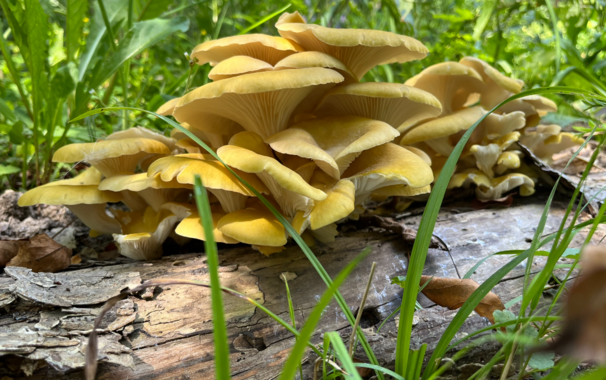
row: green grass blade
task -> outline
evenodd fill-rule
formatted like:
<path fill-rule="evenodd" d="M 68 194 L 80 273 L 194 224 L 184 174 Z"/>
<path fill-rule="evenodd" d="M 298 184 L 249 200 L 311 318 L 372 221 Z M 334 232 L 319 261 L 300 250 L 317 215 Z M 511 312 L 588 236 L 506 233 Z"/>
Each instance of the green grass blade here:
<path fill-rule="evenodd" d="M 362 380 L 362 379 L 357 370 L 355 365 L 352 360 L 344 343 L 340 336 L 337 332 L 329 332 L 324 334 L 324 339 L 329 341 L 332 345 L 335 352 L 337 358 L 341 363 L 347 373 L 348 374 L 344 374 L 344 378 L 349 379 Z"/>
<path fill-rule="evenodd" d="M 412 329 L 412 322 L 417 292 L 436 221 L 443 198 L 459 157 L 466 143 L 475 129 L 487 116 L 503 105 L 513 100 L 530 95 L 552 93 L 574 93 L 584 96 L 601 96 L 585 90 L 563 87 L 554 87 L 552 88 L 541 88 L 525 91 L 512 96 L 499 104 L 476 122 L 469 128 L 455 147 L 448 159 L 432 190 L 418 229 L 417 237 L 412 251 L 404 290 L 396 350 L 396 372 L 402 375 L 407 369 Z M 469 314 L 486 294 L 510 271 L 529 255 L 523 255 L 513 260 L 496 273 L 471 296 L 457 314 L 440 341 L 430 360 L 422 378 L 426 379 L 430 375 L 435 365 L 435 360 L 443 354 L 442 350 L 445 349 Z M 541 220 L 543 227 L 539 226 L 535 238 L 540 237 L 546 221 L 548 206 L 546 207 Z M 556 188 L 555 186 L 550 199 L 552 199 Z M 484 285 L 493 284 L 489 287 Z M 469 308 L 473 302 L 473 307 Z"/>
<path fill-rule="evenodd" d="M 328 305 L 339 287 L 353 270 L 370 252 L 370 248 L 366 248 L 347 265 L 337 276 L 332 284 L 328 288 L 322 296 L 312 311 L 300 333 L 301 334 L 290 353 L 289 357 L 283 368 L 280 380 L 290 380 L 294 378 L 298 367 L 305 350 L 307 343 L 311 338 L 320 319 L 325 309 Z M 347 350 L 343 344 L 345 354 L 347 357 Z"/>
<path fill-rule="evenodd" d="M 268 21 L 269 20 L 279 15 L 284 12 L 289 8 L 293 5 L 292 4 L 288 4 L 282 8 L 263 18 L 257 22 L 251 25 L 238 33 L 240 35 L 246 34 L 247 33 Z"/>
<path fill-rule="evenodd" d="M 585 373 L 573 378 L 573 380 L 601 380 L 606 379 L 606 368 L 602 367 Z"/>
<path fill-rule="evenodd" d="M 375 372 L 381 372 L 392 377 L 396 380 L 406 380 L 405 378 L 390 370 L 386 368 L 376 365 L 365 363 L 354 363 L 355 367 L 363 368 L 367 368 L 375 370 Z"/>
<path fill-rule="evenodd" d="M 219 264 L 217 248 L 216 244 L 214 240 L 212 218 L 207 192 L 202 183 L 200 177 L 196 175 L 195 180 L 194 194 L 201 222 L 205 235 L 205 240 L 204 242 L 210 279 L 211 289 L 213 324 L 213 330 L 215 353 L 215 370 L 217 379 L 230 379 L 229 348 L 227 337 L 227 329 L 225 319 L 221 287 L 219 277 Z"/>
<path fill-rule="evenodd" d="M 545 0 L 546 5 L 547 5 L 550 16 L 552 23 L 552 31 L 555 38 L 556 50 L 555 65 L 556 73 L 560 71 L 561 58 L 562 54 L 561 42 L 561 38 L 557 24 L 558 20 L 551 0 Z"/>
<path fill-rule="evenodd" d="M 125 109 L 133 111 L 140 111 L 157 117 L 174 127 L 178 129 L 192 139 L 228 169 L 233 176 L 247 187 L 266 206 L 285 228 L 293 239 L 299 246 L 317 272 L 328 287 L 332 285 L 333 281 L 321 264 L 315 255 L 286 219 L 273 206 L 268 200 L 223 162 L 216 153 L 201 140 L 192 133 L 173 120 L 153 112 L 137 108 L 129 107 Z M 358 339 L 368 357 L 372 364 L 379 365 L 378 361 L 361 329 L 362 328 L 358 328 Z M 341 309 L 352 326 L 355 324 L 355 317 L 339 291 L 336 291 L 335 297 Z M 96 114 L 111 111 L 118 111 L 126 108 L 124 107 L 109 107 L 91 110 L 78 116 L 69 122 L 75 122 Z M 377 373 L 379 380 L 384 380 L 383 373 Z"/>
<path fill-rule="evenodd" d="M 281 276 L 284 281 L 286 289 L 288 305 L 289 309 L 289 314 L 291 321 L 292 326 L 296 329 L 296 322 L 293 303 L 286 276 Z M 300 379 L 303 379 L 302 365 L 299 366 Z"/>

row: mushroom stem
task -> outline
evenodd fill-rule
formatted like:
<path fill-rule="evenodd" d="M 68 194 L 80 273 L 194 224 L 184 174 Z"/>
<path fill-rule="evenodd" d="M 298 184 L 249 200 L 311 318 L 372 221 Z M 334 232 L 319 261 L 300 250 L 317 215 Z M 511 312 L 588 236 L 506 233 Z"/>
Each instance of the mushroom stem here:
<path fill-rule="evenodd" d="M 207 190 L 216 196 L 225 212 L 229 213 L 244 209 L 246 201 L 249 197 L 245 195 L 234 192 L 218 189 L 207 188 Z"/>
<path fill-rule="evenodd" d="M 257 175 L 265 185 L 266 185 L 284 213 L 288 217 L 293 217 L 299 209 L 307 214 L 313 207 L 313 200 L 305 196 L 289 190 L 281 186 L 271 175 L 264 171 L 257 173 Z"/>
<path fill-rule="evenodd" d="M 92 230 L 100 234 L 106 234 L 121 233 L 121 227 L 118 221 L 106 213 L 106 203 L 100 204 L 90 204 L 66 205 L 67 208 L 81 221 Z"/>

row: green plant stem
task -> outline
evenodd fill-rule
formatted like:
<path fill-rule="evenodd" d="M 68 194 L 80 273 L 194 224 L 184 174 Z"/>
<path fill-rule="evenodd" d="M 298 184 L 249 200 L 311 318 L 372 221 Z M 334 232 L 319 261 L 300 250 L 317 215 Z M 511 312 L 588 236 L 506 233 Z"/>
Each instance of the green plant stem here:
<path fill-rule="evenodd" d="M 372 282 L 374 273 L 376 266 L 376 262 L 373 262 L 371 267 L 368 281 L 358 311 L 355 323 L 353 327 L 352 333 L 349 344 L 348 351 L 349 356 L 353 358 L 354 345 L 356 336 L 356 332 L 363 314 L 363 311 Z"/>
<path fill-rule="evenodd" d="M 3 32 L 0 29 L 0 51 L 1 51 L 14 84 L 15 84 L 20 95 L 22 101 L 31 120 L 32 120 L 33 122 L 34 118 L 29 101 L 24 91 L 17 71 L 8 48 Z"/>
<path fill-rule="evenodd" d="M 555 39 L 556 47 L 556 54 L 555 63 L 556 73 L 560 72 L 561 56 L 561 37 L 558 28 L 557 23 L 558 25 L 558 20 L 551 0 L 545 0 L 546 5 L 547 5 L 550 16 L 552 23 L 553 31 Z"/>

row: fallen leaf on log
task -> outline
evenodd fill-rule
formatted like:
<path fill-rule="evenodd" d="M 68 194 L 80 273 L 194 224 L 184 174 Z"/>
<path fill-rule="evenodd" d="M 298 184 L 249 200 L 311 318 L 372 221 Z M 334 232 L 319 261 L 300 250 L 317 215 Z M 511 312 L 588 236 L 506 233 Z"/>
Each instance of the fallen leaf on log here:
<path fill-rule="evenodd" d="M 601 246 L 590 246 L 583 251 L 581 263 L 583 267 L 581 275 L 569 291 L 564 308 L 565 322 L 559 339 L 546 349 L 570 355 L 581 361 L 586 361 L 602 365 L 606 363 L 606 248 Z"/>
<path fill-rule="evenodd" d="M 19 248 L 23 244 L 27 243 L 27 240 L 2 240 L 0 243 L 0 266 L 6 266 L 8 262 L 14 258 L 18 254 Z"/>
<path fill-rule="evenodd" d="M 452 310 L 460 308 L 479 286 L 476 281 L 469 279 L 442 278 L 427 276 L 421 276 L 420 286 L 424 286 L 427 281 L 432 280 L 424 288 L 422 292 L 426 297 L 440 306 L 446 307 Z M 477 306 L 475 310 L 479 315 L 486 318 L 493 324 L 495 323 L 493 315 L 494 311 L 499 310 L 504 310 L 505 308 L 499 297 L 495 293 L 489 292 Z"/>
<path fill-rule="evenodd" d="M 4 265 L 9 266 L 13 266 L 22 267 L 30 269 L 34 272 L 50 272 L 52 273 L 60 271 L 68 267 L 71 263 L 72 250 L 56 242 L 46 234 L 39 234 L 27 241 L 23 241 L 16 245 L 18 249 L 16 254 L 9 262 Z M 15 246 L 13 245 L 13 251 Z"/>

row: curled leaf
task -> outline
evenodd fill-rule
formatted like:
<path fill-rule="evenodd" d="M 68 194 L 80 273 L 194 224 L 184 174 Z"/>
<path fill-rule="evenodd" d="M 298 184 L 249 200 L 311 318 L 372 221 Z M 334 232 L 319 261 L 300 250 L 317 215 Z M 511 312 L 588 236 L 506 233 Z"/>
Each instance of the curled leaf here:
<path fill-rule="evenodd" d="M 8 262 L 10 262 L 18 253 L 20 245 L 27 243 L 27 241 L 25 240 L 4 240 L 0 242 L 0 266 L 6 266 Z"/>
<path fill-rule="evenodd" d="M 440 306 L 446 307 L 452 310 L 460 308 L 479 286 L 476 281 L 469 279 L 440 278 L 428 276 L 421 276 L 420 286 L 424 286 L 427 281 L 432 280 L 424 288 L 422 292 L 426 297 Z M 479 315 L 486 318 L 493 324 L 495 323 L 493 313 L 498 310 L 504 310 L 505 308 L 500 298 L 495 293 L 489 292 L 476 307 L 475 310 Z"/>
<path fill-rule="evenodd" d="M 71 262 L 72 251 L 64 246 L 56 242 L 45 234 L 40 234 L 33 237 L 28 241 L 19 242 L 17 253 L 5 266 L 17 266 L 31 269 L 34 272 L 58 272 L 68 267 Z M 12 250 L 14 251 L 14 244 Z"/>

